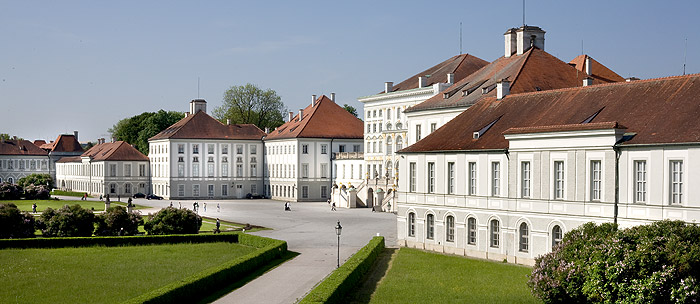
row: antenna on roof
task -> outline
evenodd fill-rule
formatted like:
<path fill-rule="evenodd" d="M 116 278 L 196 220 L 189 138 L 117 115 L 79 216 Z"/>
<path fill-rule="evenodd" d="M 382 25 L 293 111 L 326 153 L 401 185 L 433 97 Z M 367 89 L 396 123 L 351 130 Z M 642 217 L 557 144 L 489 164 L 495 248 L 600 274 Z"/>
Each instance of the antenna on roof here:
<path fill-rule="evenodd" d="M 582 38 L 581 43 L 581 55 L 584 55 L 584 41 Z"/>
<path fill-rule="evenodd" d="M 459 53 L 461 56 L 462 52 L 462 22 L 460 22 L 459 33 L 460 31 L 459 48 Z"/>
<path fill-rule="evenodd" d="M 525 0 L 523 0 L 523 26 L 527 25 L 526 24 L 525 19 Z"/>
<path fill-rule="evenodd" d="M 198 76 L 197 90 L 198 90 L 197 94 L 197 98 L 201 97 L 200 96 L 200 77 Z"/>
<path fill-rule="evenodd" d="M 683 71 L 683 75 L 687 74 L 686 73 L 686 66 L 687 50 L 687 38 L 685 38 L 685 42 L 684 57 Z"/>

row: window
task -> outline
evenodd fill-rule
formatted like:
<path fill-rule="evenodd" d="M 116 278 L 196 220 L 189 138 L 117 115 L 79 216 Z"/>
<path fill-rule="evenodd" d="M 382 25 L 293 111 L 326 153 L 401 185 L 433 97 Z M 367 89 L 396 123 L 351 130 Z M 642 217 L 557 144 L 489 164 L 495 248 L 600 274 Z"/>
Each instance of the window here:
<path fill-rule="evenodd" d="M 377 131 L 377 125 L 376 124 L 372 124 L 372 128 L 374 133 L 378 132 Z"/>
<path fill-rule="evenodd" d="M 110 176 L 112 177 L 116 177 L 117 175 L 117 168 L 116 164 L 110 164 Z"/>
<path fill-rule="evenodd" d="M 308 198 L 309 196 L 308 190 L 308 186 L 304 185 L 303 187 L 302 185 L 302 198 Z"/>
<path fill-rule="evenodd" d="M 396 143 L 396 151 L 398 151 L 402 149 L 402 147 L 403 141 L 401 136 L 397 136 Z"/>
<path fill-rule="evenodd" d="M 555 225 L 552 229 L 552 246 L 553 248 L 562 242 L 562 230 L 559 225 Z"/>
<path fill-rule="evenodd" d="M 243 165 L 241 164 L 237 164 L 236 167 L 236 177 L 243 177 Z"/>
<path fill-rule="evenodd" d="M 178 144 L 178 153 L 180 154 L 184 154 L 185 145 L 183 144 Z"/>
<path fill-rule="evenodd" d="M 308 154 L 308 144 L 303 144 L 302 147 L 302 154 Z"/>
<path fill-rule="evenodd" d="M 447 216 L 446 221 L 446 241 L 449 242 L 454 242 L 454 237 L 455 233 L 454 226 L 454 217 L 452 216 Z"/>
<path fill-rule="evenodd" d="M 682 183 L 683 175 L 683 160 L 671 160 L 670 163 L 670 186 L 671 188 L 669 192 L 671 196 L 670 201 L 673 204 L 678 204 L 682 203 L 683 187 L 683 181 Z"/>
<path fill-rule="evenodd" d="M 468 165 L 469 184 L 468 193 L 470 195 L 476 195 L 476 184 L 477 180 L 476 171 L 476 162 L 469 162 Z"/>
<path fill-rule="evenodd" d="M 131 175 L 131 164 L 125 164 L 124 167 L 124 176 L 126 177 L 130 177 Z"/>
<path fill-rule="evenodd" d="M 391 137 L 389 137 L 387 138 L 386 147 L 386 155 L 391 155 L 392 153 L 392 141 Z"/>
<path fill-rule="evenodd" d="M 199 152 L 199 145 L 197 144 L 195 144 L 191 147 L 193 147 L 193 154 L 198 154 Z"/>
<path fill-rule="evenodd" d="M 303 163 L 305 164 L 302 164 L 302 178 L 308 178 L 309 176 L 308 164 L 307 163 Z M 345 173 L 346 172 L 343 172 L 343 176 Z"/>
<path fill-rule="evenodd" d="M 128 183 L 127 183 L 123 186 L 125 186 L 125 193 L 129 194 L 132 193 L 132 185 Z"/>
<path fill-rule="evenodd" d="M 251 164 L 250 167 L 250 176 L 253 177 L 257 177 L 257 164 Z"/>
<path fill-rule="evenodd" d="M 222 161 L 221 169 L 221 173 L 222 177 L 228 177 L 228 165 L 227 160 L 225 157 Z"/>
<path fill-rule="evenodd" d="M 339 145 L 339 152 L 346 152 L 346 146 L 344 145 Z"/>
<path fill-rule="evenodd" d="M 327 145 L 323 144 L 322 146 L 321 144 L 321 154 L 327 154 Z M 358 152 L 360 151 L 355 151 Z"/>
<path fill-rule="evenodd" d="M 320 175 L 321 173 L 321 178 L 327 178 L 328 176 L 327 172 L 328 168 L 328 165 L 325 163 L 324 163 L 320 165 L 320 171 L 321 169 Z"/>
<path fill-rule="evenodd" d="M 257 189 L 257 185 L 255 184 L 251 184 L 251 193 L 254 194 L 258 194 Z"/>
<path fill-rule="evenodd" d="M 429 239 L 433 239 L 434 237 L 434 215 L 432 214 L 428 214 L 426 217 L 426 238 Z"/>
<path fill-rule="evenodd" d="M 353 144 L 353 152 L 361 152 L 361 146 L 359 144 L 355 144 L 354 146 Z"/>
<path fill-rule="evenodd" d="M 416 142 L 420 141 L 421 139 L 421 125 L 416 125 L 416 134 L 415 139 L 416 137 Z"/>
<path fill-rule="evenodd" d="M 116 194 L 116 184 L 110 184 L 110 193 L 112 194 Z M 12 181 L 9 182 L 12 183 Z"/>
<path fill-rule="evenodd" d="M 144 177 L 146 176 L 145 172 L 146 166 L 145 164 L 139 164 L 139 175 L 140 177 Z"/>
<path fill-rule="evenodd" d="M 492 196 L 499 196 L 500 194 L 500 162 L 493 162 L 492 165 L 492 180 L 491 178 L 492 183 L 492 187 L 491 191 Z"/>
<path fill-rule="evenodd" d="M 416 190 L 416 164 L 415 162 L 411 162 L 409 165 L 409 192 L 415 192 Z"/>
<path fill-rule="evenodd" d="M 524 198 L 529 198 L 531 194 L 531 171 L 530 162 L 528 161 L 524 161 L 522 162 L 521 163 L 521 197 Z"/>
<path fill-rule="evenodd" d="M 635 202 L 642 203 L 646 202 L 646 170 L 646 161 L 642 160 L 637 160 L 639 161 L 634 161 L 634 171 L 635 169 L 634 175 L 635 183 L 634 187 L 635 195 Z"/>
<path fill-rule="evenodd" d="M 391 109 L 387 109 L 386 112 L 386 116 L 387 120 L 391 119 Z"/>
<path fill-rule="evenodd" d="M 200 185 L 196 184 L 194 185 L 193 186 L 193 196 L 195 197 L 199 197 L 200 193 Z"/>
<path fill-rule="evenodd" d="M 208 144 L 208 154 L 214 154 L 214 149 L 215 145 L 213 144 Z"/>
<path fill-rule="evenodd" d="M 382 111 L 380 108 L 379 113 L 379 117 L 382 117 Z"/>
<path fill-rule="evenodd" d="M 433 162 L 429 162 L 428 165 L 428 193 L 434 193 L 435 181 L 435 163 Z"/>
<path fill-rule="evenodd" d="M 528 225 L 524 222 L 520 224 L 519 231 L 519 251 L 524 252 L 528 252 L 529 248 L 529 234 Z"/>
<path fill-rule="evenodd" d="M 454 194 L 455 188 L 455 173 L 454 169 L 455 163 L 453 162 L 448 162 L 448 188 L 447 190 L 448 194 Z"/>
<path fill-rule="evenodd" d="M 243 145 L 237 145 L 236 148 L 236 154 L 243 154 Z"/>
<path fill-rule="evenodd" d="M 371 124 L 368 123 L 367 126 L 367 133 L 371 133 Z"/>
<path fill-rule="evenodd" d="M 321 194 L 321 198 L 327 198 L 328 194 L 327 190 L 327 186 L 321 186 L 320 190 Z"/>
<path fill-rule="evenodd" d="M 601 192 L 602 180 L 601 182 L 602 175 L 601 162 L 602 161 L 598 160 L 591 161 L 590 183 L 591 183 L 590 187 L 591 191 L 591 200 L 600 201 L 601 199 Z"/>
<path fill-rule="evenodd" d="M 431 123 L 430 126 L 430 133 L 432 133 L 436 130 L 437 126 L 437 123 Z"/>
<path fill-rule="evenodd" d="M 500 228 L 499 225 L 499 221 L 495 219 L 492 219 L 490 223 L 490 247 L 494 248 L 498 248 L 500 244 L 500 236 L 499 232 Z"/>
<path fill-rule="evenodd" d="M 477 218 L 471 217 L 469 218 L 468 219 L 468 236 L 467 243 L 471 245 L 475 245 L 476 244 L 477 236 L 477 230 L 476 219 Z"/>
<path fill-rule="evenodd" d="M 221 195 L 224 196 L 228 196 L 228 186 L 227 184 L 223 184 L 222 186 L 221 184 Z"/>
<path fill-rule="evenodd" d="M 179 185 L 178 186 L 178 196 L 183 197 L 185 196 L 185 185 L 181 184 Z"/>
<path fill-rule="evenodd" d="M 178 177 L 184 177 L 184 163 L 178 163 Z"/>
<path fill-rule="evenodd" d="M 214 197 L 214 185 L 208 185 L 208 197 Z"/>
<path fill-rule="evenodd" d="M 554 199 L 564 199 L 564 161 L 555 161 L 554 164 Z"/>
<path fill-rule="evenodd" d="M 221 151 L 222 149 L 221 153 L 224 154 L 228 154 L 228 146 L 229 145 L 225 144 L 221 146 Z"/>
<path fill-rule="evenodd" d="M 408 214 L 408 236 L 413 237 L 415 236 L 415 213 L 412 212 Z"/>
<path fill-rule="evenodd" d="M 257 146 L 255 145 L 251 145 L 250 148 L 250 154 L 257 154 Z"/>
<path fill-rule="evenodd" d="M 193 163 L 192 168 L 192 176 L 195 177 L 199 177 L 199 164 L 197 163 Z"/>

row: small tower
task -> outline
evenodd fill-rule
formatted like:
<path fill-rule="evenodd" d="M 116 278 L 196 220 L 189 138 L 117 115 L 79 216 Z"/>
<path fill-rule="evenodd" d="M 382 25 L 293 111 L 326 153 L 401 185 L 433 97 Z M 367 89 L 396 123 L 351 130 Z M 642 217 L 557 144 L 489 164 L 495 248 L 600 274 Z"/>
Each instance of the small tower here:
<path fill-rule="evenodd" d="M 197 113 L 199 111 L 206 113 L 206 101 L 203 99 L 195 99 L 190 102 L 190 114 L 193 115 Z"/>

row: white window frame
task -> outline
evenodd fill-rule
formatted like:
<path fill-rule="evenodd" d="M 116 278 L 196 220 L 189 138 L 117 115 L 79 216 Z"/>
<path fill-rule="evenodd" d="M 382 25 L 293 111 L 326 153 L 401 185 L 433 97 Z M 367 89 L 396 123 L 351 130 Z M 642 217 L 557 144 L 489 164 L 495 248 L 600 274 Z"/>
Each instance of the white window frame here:
<path fill-rule="evenodd" d="M 489 244 L 491 248 L 499 248 L 500 246 L 500 221 L 497 219 L 491 219 L 489 222 L 489 228 L 490 240 Z"/>
<path fill-rule="evenodd" d="M 589 185 L 591 193 L 590 194 L 590 201 L 602 201 L 602 179 L 603 175 L 602 166 L 602 160 L 596 159 L 590 161 L 590 185 Z"/>
<path fill-rule="evenodd" d="M 410 162 L 409 165 L 409 192 L 416 192 L 416 162 Z"/>
<path fill-rule="evenodd" d="M 521 171 L 520 169 L 521 177 L 521 198 L 531 198 L 531 177 L 532 173 L 531 166 L 531 162 L 528 160 L 524 161 L 521 161 Z"/>
<path fill-rule="evenodd" d="M 476 245 L 477 239 L 477 231 L 478 231 L 476 218 L 472 216 L 469 216 L 467 220 L 467 244 L 470 245 Z"/>
<path fill-rule="evenodd" d="M 455 217 L 452 215 L 448 215 L 445 220 L 445 241 L 448 242 L 454 242 L 455 238 Z"/>
<path fill-rule="evenodd" d="M 435 222 L 434 218 L 435 218 L 434 214 L 430 213 L 426 215 L 426 239 L 434 239 L 434 234 Z"/>
<path fill-rule="evenodd" d="M 477 191 L 477 162 L 473 162 L 471 161 L 469 162 L 468 163 L 468 186 L 467 184 L 468 190 L 468 194 L 471 195 L 476 195 Z"/>
<path fill-rule="evenodd" d="M 553 199 L 558 200 L 564 200 L 565 198 L 566 181 L 565 176 L 566 172 L 565 171 L 565 163 L 562 159 L 553 161 L 552 171 L 553 191 L 552 195 Z"/>
<path fill-rule="evenodd" d="M 414 212 L 409 212 L 407 218 L 407 230 L 408 228 L 407 235 L 410 237 L 415 237 L 415 219 L 416 213 Z"/>
<path fill-rule="evenodd" d="M 683 184 L 684 186 L 683 177 L 684 179 L 683 169 L 684 161 L 681 159 L 669 159 L 669 203 L 672 205 L 679 205 L 683 203 L 684 196 L 683 193 Z"/>
<path fill-rule="evenodd" d="M 455 162 L 448 162 L 447 165 L 448 178 L 447 193 L 450 194 L 454 194 L 455 192 Z"/>
<path fill-rule="evenodd" d="M 647 203 L 647 160 L 638 159 L 633 161 L 634 190 L 633 194 L 635 203 Z"/>
<path fill-rule="evenodd" d="M 529 226 L 526 222 L 522 222 L 519 226 L 518 231 L 519 240 L 518 238 L 519 245 L 519 251 L 522 252 L 528 252 L 529 250 Z"/>
<path fill-rule="evenodd" d="M 491 196 L 497 197 L 501 195 L 501 187 L 500 182 L 501 184 L 501 178 L 500 176 L 502 171 L 500 165 L 500 161 L 494 161 L 492 162 L 491 163 Z"/>
<path fill-rule="evenodd" d="M 428 162 L 427 165 L 427 193 L 435 193 L 435 162 Z"/>

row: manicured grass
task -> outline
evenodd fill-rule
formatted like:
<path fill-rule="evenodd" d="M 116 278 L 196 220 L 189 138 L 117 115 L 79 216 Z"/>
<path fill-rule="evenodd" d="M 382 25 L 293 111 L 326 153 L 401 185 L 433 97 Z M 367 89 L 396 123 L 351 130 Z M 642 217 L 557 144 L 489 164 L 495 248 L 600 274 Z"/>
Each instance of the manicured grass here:
<path fill-rule="evenodd" d="M 258 249 L 238 244 L 220 242 L 218 243 L 157 245 L 143 246 L 63 248 L 55 249 L 10 249 L 0 250 L 0 279 L 3 283 L 0 293 L 0 303 L 118 303 L 173 282 L 240 256 L 253 252 Z"/>
<path fill-rule="evenodd" d="M 105 206 L 103 201 L 81 200 L 55 200 L 52 199 L 48 200 L 20 200 L 0 201 L 0 203 L 12 203 L 18 206 L 19 210 L 31 212 L 33 203 L 37 203 L 37 212 L 40 213 L 49 207 L 53 209 L 59 209 L 65 205 L 73 205 L 78 204 L 82 206 L 82 208 L 87 209 L 94 208 L 95 211 L 104 211 Z M 112 201 L 110 206 L 121 206 L 126 207 L 127 203 L 126 201 L 120 202 L 116 201 Z M 142 209 L 148 207 L 137 205 L 136 204 L 135 209 Z"/>
<path fill-rule="evenodd" d="M 371 299 L 370 303 L 518 303 L 538 303 L 537 299 L 532 296 L 526 284 L 527 280 L 527 275 L 531 273 L 531 268 L 515 265 L 426 252 L 419 250 L 407 248 L 401 248 L 394 259 L 387 274 L 379 284 Z"/>
<path fill-rule="evenodd" d="M 86 192 L 81 192 L 67 191 L 55 189 L 51 191 L 51 195 L 58 195 L 67 196 L 82 197 L 85 193 Z M 89 195 L 88 195 L 88 197 L 94 197 Z"/>

